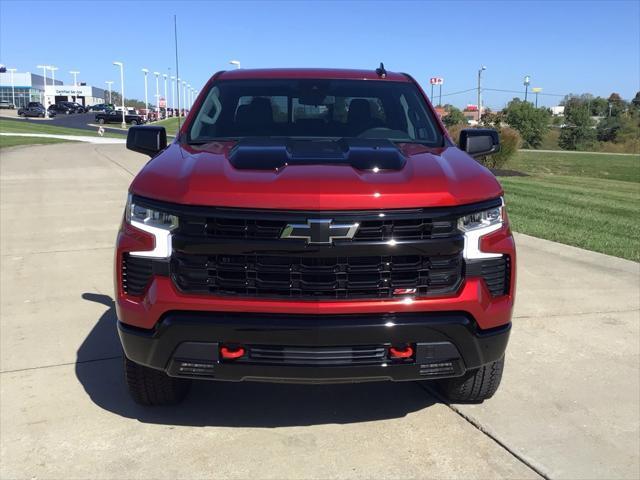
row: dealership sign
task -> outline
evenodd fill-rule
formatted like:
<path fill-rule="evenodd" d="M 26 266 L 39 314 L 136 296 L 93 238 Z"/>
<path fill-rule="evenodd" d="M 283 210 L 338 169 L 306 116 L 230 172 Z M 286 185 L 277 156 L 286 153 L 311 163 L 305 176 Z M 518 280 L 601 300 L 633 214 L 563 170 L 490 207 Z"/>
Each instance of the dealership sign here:
<path fill-rule="evenodd" d="M 433 85 L 441 85 L 444 83 L 444 79 L 441 77 L 431 77 L 430 80 L 430 84 Z"/>
<path fill-rule="evenodd" d="M 49 96 L 79 96 L 92 97 L 92 87 L 90 86 L 57 85 L 54 86 L 48 85 L 45 90 L 45 94 Z"/>

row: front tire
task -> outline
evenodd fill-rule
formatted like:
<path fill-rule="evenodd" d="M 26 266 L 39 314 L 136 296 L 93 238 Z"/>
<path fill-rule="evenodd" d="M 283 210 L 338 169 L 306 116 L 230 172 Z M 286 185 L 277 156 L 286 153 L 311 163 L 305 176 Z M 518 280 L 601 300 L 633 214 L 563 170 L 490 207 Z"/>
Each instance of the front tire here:
<path fill-rule="evenodd" d="M 138 122 L 135 120 L 131 120 L 130 124 L 133 126 L 138 125 Z"/>
<path fill-rule="evenodd" d="M 124 362 L 124 372 L 125 378 L 130 394 L 136 403 L 147 406 L 153 406 L 174 405 L 180 403 L 186 396 L 189 390 L 191 384 L 191 380 L 170 377 L 162 371 L 143 366 L 132 361 L 123 354 Z"/>
<path fill-rule="evenodd" d="M 504 356 L 498 360 L 489 364 L 485 365 L 478 369 L 467 371 L 463 376 L 439 380 L 436 381 L 438 388 L 448 401 L 455 403 L 481 403 L 494 395 L 500 384 L 503 372 L 505 359 Z"/>
<path fill-rule="evenodd" d="M 98 121 L 98 123 L 102 125 L 105 124 L 105 120 L 102 118 L 101 117 Z"/>

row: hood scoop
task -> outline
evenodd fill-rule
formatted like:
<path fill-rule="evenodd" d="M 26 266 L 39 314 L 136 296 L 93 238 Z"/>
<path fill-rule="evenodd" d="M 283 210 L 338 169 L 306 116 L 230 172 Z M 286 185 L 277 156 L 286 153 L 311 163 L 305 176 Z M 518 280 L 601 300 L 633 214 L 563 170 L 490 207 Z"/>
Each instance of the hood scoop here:
<path fill-rule="evenodd" d="M 229 153 L 228 160 L 236 169 L 245 170 L 277 170 L 289 165 L 348 165 L 359 170 L 371 170 L 375 171 L 390 170 L 401 170 L 406 162 L 406 158 L 397 146 L 389 140 L 383 139 L 360 139 L 354 138 L 335 140 L 306 140 L 263 138 L 244 138 L 237 143 Z"/>

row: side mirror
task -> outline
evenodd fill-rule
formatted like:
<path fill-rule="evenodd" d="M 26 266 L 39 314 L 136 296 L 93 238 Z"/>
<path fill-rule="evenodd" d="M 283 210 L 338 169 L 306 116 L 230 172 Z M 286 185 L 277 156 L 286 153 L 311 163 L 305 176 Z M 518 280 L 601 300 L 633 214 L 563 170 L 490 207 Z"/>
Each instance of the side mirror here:
<path fill-rule="evenodd" d="M 461 149 L 473 157 L 479 157 L 493 154 L 500 151 L 500 144 L 498 132 L 492 129 L 463 129 L 460 133 L 459 145 Z"/>
<path fill-rule="evenodd" d="M 158 126 L 131 126 L 128 131 L 126 147 L 130 150 L 151 156 L 155 156 L 157 153 L 166 148 L 167 144 L 167 137 L 165 128 Z"/>

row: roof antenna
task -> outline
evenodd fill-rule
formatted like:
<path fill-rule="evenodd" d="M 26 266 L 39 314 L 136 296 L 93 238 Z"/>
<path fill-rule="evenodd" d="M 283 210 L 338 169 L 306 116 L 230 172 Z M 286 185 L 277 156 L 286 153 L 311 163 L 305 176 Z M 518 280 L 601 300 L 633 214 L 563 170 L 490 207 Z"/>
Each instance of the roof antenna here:
<path fill-rule="evenodd" d="M 387 73 L 385 69 L 384 64 L 381 62 L 379 67 L 375 70 L 377 75 L 382 78 L 386 78 Z"/>

